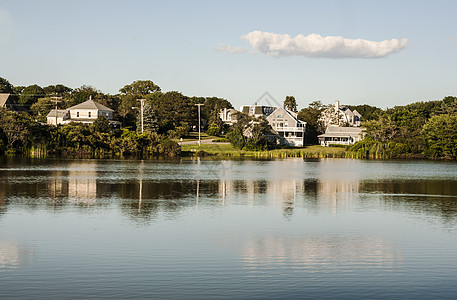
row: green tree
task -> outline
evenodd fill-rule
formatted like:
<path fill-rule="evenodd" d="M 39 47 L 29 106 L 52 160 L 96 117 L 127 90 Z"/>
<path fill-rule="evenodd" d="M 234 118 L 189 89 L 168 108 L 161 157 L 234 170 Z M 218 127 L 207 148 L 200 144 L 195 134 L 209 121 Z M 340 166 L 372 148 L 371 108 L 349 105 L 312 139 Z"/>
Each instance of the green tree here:
<path fill-rule="evenodd" d="M 158 120 L 156 115 L 153 109 L 151 104 L 147 102 L 145 102 L 143 109 L 143 122 L 144 132 L 157 132 L 159 129 Z M 138 109 L 137 122 L 137 132 L 141 132 L 141 113 Z"/>
<path fill-rule="evenodd" d="M 96 95 L 103 94 L 94 87 L 86 85 L 84 85 L 80 87 L 73 90 L 70 97 L 66 98 L 66 107 L 70 107 L 81 103 L 87 101 L 91 96 L 94 100 L 98 96 Z"/>
<path fill-rule="evenodd" d="M 239 112 L 237 118 L 238 122 L 228 130 L 227 138 L 234 147 L 238 149 L 258 151 L 268 149 L 269 145 L 267 140 L 266 135 L 271 133 L 271 127 L 266 119 L 262 117 L 260 118 L 255 118 Z"/>
<path fill-rule="evenodd" d="M 296 100 L 294 96 L 286 96 L 285 100 L 284 101 L 284 108 L 288 110 L 293 112 L 297 112 L 298 111 L 297 104 Z"/>
<path fill-rule="evenodd" d="M 435 158 L 444 158 L 457 159 L 457 116 L 455 115 L 445 114 L 431 117 L 423 127 L 422 132 L 421 132 L 427 146 L 426 155 Z"/>
<path fill-rule="evenodd" d="M 57 95 L 61 96 L 65 94 L 70 94 L 73 90 L 70 88 L 61 84 L 56 84 L 58 85 L 50 85 L 43 88 L 44 93 L 49 96 Z"/>
<path fill-rule="evenodd" d="M 45 93 L 41 87 L 35 84 L 29 86 L 25 88 L 19 96 L 19 101 L 18 101 L 21 105 L 25 107 L 29 107 L 36 102 L 40 98 L 41 98 L 45 97 Z"/>
<path fill-rule="evenodd" d="M 3 134 L 2 135 L 5 139 L 7 147 L 10 152 L 16 152 L 28 144 L 33 137 L 31 129 L 35 122 L 29 118 L 26 114 L 22 114 L 10 111 L 0 107 L 0 130 Z"/>
<path fill-rule="evenodd" d="M 363 119 L 364 120 L 368 121 L 369 120 L 377 119 L 381 116 L 382 112 L 383 111 L 379 108 L 374 106 L 366 105 L 368 104 L 365 104 L 361 105 L 350 105 L 348 106 L 352 111 L 355 110 L 360 113 Z"/>
<path fill-rule="evenodd" d="M 109 122 L 105 117 L 101 116 L 100 116 L 91 124 L 93 129 L 95 132 L 106 133 L 111 131 L 111 126 Z"/>
<path fill-rule="evenodd" d="M 46 115 L 53 109 L 55 109 L 55 104 L 52 100 L 51 98 L 41 98 L 29 108 L 32 111 L 33 115 L 37 116 L 38 120 L 42 122 L 46 122 Z"/>
<path fill-rule="evenodd" d="M 215 136 L 219 136 L 224 132 L 226 131 L 226 127 L 227 127 L 221 119 L 217 110 L 214 110 L 213 113 L 209 119 L 209 125 L 206 133 L 209 135 Z"/>
<path fill-rule="evenodd" d="M 123 126 L 135 127 L 137 118 L 136 113 L 132 109 L 132 107 L 139 107 L 139 99 L 147 99 L 151 101 L 149 102 L 154 102 L 156 99 L 161 97 L 160 87 L 149 80 L 137 80 L 130 84 L 125 86 L 119 90 L 121 94 L 119 96 L 119 102 L 117 110 L 122 120 Z"/>
<path fill-rule="evenodd" d="M 13 89 L 13 94 L 17 95 L 16 96 L 20 95 L 25 88 L 25 86 L 14 86 Z"/>
<path fill-rule="evenodd" d="M 13 87 L 8 80 L 4 79 L 5 78 L 0 77 L 0 93 L 12 93 L 13 91 Z"/>
<path fill-rule="evenodd" d="M 158 117 L 161 132 L 167 132 L 168 130 L 172 130 L 179 126 L 187 124 L 191 126 L 194 126 L 198 124 L 197 107 L 193 105 L 189 98 L 176 91 L 172 91 L 161 95 L 161 96 L 153 102 L 153 109 Z"/>
<path fill-rule="evenodd" d="M 317 144 L 318 140 L 317 136 L 322 133 L 323 133 L 322 128 L 322 124 L 319 123 L 319 118 L 321 114 L 325 107 L 320 101 L 314 101 L 309 104 L 307 108 L 303 108 L 298 114 L 298 119 L 306 122 L 306 139 L 307 143 L 313 144 Z"/>
<path fill-rule="evenodd" d="M 133 84 L 126 85 L 118 91 L 123 94 L 126 95 L 133 95 L 141 97 L 143 97 L 148 94 L 161 90 L 159 86 L 153 83 L 153 81 L 147 80 L 138 80 L 131 83 Z"/>
<path fill-rule="evenodd" d="M 208 125 L 215 122 L 214 117 L 215 116 L 220 119 L 219 114 L 220 110 L 226 108 L 228 109 L 233 107 L 230 102 L 225 99 L 216 97 L 210 97 L 206 98 L 200 97 L 198 98 L 196 97 L 191 98 L 193 104 L 201 103 L 205 104 L 201 108 L 201 118 L 207 121 Z"/>

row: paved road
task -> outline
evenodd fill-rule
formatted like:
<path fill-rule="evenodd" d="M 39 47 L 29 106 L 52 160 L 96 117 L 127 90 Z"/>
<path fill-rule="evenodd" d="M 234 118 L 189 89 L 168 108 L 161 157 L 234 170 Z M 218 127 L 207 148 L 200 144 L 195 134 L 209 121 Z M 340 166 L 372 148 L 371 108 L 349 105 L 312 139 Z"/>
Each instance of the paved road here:
<path fill-rule="evenodd" d="M 187 145 L 198 144 L 198 140 L 196 141 L 190 141 L 182 142 L 178 142 L 179 145 Z M 212 143 L 212 141 L 215 139 L 204 139 L 206 140 L 201 140 L 202 145 L 203 144 Z"/>

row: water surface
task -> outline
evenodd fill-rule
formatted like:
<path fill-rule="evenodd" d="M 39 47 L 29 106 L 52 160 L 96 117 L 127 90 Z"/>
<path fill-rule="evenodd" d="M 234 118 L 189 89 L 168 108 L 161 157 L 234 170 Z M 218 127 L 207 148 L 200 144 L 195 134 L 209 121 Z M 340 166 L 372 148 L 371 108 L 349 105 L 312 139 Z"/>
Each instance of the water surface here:
<path fill-rule="evenodd" d="M 378 299 L 393 298 L 410 299 L 454 299 L 457 289 L 457 164 L 449 162 L 409 161 L 371 161 L 340 159 L 316 160 L 289 159 L 281 160 L 158 160 L 144 161 L 122 160 L 62 160 L 2 159 L 0 163 L 0 290 L 3 298 L 70 298 L 155 298 L 166 299 L 239 298 Z"/>

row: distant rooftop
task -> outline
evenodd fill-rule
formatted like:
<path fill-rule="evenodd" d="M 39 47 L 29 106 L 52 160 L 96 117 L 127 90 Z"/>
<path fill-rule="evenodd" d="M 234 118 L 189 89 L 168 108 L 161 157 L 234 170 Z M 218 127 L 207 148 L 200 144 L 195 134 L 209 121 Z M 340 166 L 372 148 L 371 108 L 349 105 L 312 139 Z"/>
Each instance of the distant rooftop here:
<path fill-rule="evenodd" d="M 113 110 L 101 104 L 96 102 L 91 99 L 88 100 L 84 102 L 68 108 L 68 110 L 81 109 L 96 109 L 104 111 L 113 111 Z"/>
<path fill-rule="evenodd" d="M 67 113 L 67 111 L 65 110 L 57 110 L 57 116 L 59 118 L 64 118 Z M 54 109 L 53 109 L 48 113 L 47 117 L 56 117 L 56 110 Z"/>
<path fill-rule="evenodd" d="M 9 93 L 0 93 L 0 107 L 4 107 L 10 95 Z"/>

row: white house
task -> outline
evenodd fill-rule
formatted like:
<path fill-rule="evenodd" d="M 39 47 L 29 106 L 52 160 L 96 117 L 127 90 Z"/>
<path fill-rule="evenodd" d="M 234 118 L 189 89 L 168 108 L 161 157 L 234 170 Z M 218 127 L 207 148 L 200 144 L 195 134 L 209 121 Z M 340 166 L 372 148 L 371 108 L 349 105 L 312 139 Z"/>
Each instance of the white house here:
<path fill-rule="evenodd" d="M 61 124 L 65 124 L 65 122 L 64 121 L 69 119 L 69 112 L 66 110 L 58 110 L 52 109 L 47 116 L 47 124 L 54 125 Z"/>
<path fill-rule="evenodd" d="M 236 123 L 237 121 L 237 113 L 240 113 L 236 110 L 231 108 L 230 109 L 224 108 L 225 109 L 221 109 L 219 113 L 219 116 L 224 123 L 227 124 L 232 125 Z"/>
<path fill-rule="evenodd" d="M 288 110 L 282 107 L 278 107 L 270 114 L 266 118 L 269 123 L 274 131 L 278 133 L 280 137 L 280 143 L 284 145 L 299 147 L 303 147 L 305 143 L 305 135 L 306 123 L 298 119 L 297 113 Z"/>
<path fill-rule="evenodd" d="M 341 127 L 333 125 L 328 126 L 324 134 L 318 136 L 319 144 L 323 146 L 328 146 L 332 144 L 350 145 L 362 140 L 364 136 L 364 128 L 358 127 Z"/>
<path fill-rule="evenodd" d="M 57 110 L 53 109 L 47 116 L 47 124 L 56 125 L 56 114 L 57 116 L 57 124 L 67 124 L 71 122 L 76 122 L 90 124 L 94 122 L 99 116 L 105 117 L 112 124 L 119 124 L 119 122 L 113 120 L 113 110 L 103 105 L 92 100 L 90 96 L 89 100 L 69 108 L 65 110 Z"/>
<path fill-rule="evenodd" d="M 323 125 L 326 128 L 331 125 L 335 125 L 340 126 L 344 125 L 355 126 L 357 127 L 361 125 L 362 117 L 356 110 L 352 111 L 346 106 L 341 106 L 338 100 L 336 100 L 333 105 L 329 107 L 321 113 L 319 120 Z"/>

